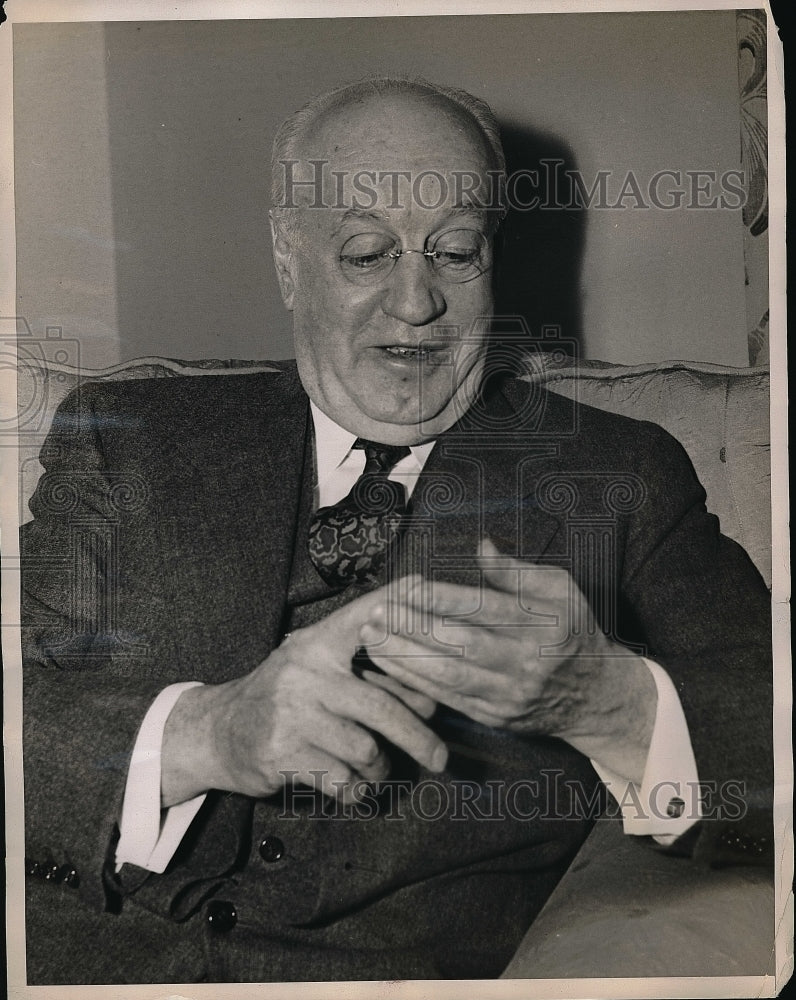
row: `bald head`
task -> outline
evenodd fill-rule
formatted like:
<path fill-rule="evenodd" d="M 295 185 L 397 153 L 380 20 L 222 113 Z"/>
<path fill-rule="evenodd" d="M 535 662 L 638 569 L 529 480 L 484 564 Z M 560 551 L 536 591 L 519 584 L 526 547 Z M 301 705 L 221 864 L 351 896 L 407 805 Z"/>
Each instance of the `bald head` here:
<path fill-rule="evenodd" d="M 272 159 L 272 198 L 275 207 L 291 207 L 297 203 L 306 203 L 318 193 L 299 183 L 300 197 L 293 200 L 294 165 L 335 159 L 337 170 L 351 170 L 355 160 L 363 168 L 385 173 L 419 168 L 420 161 L 406 162 L 420 150 L 432 152 L 436 146 L 445 150 L 449 160 L 441 164 L 437 156 L 437 168 L 460 172 L 467 169 L 466 161 L 476 160 L 497 179 L 505 173 L 505 161 L 497 123 L 488 104 L 466 92 L 420 79 L 372 78 L 339 88 L 318 96 L 283 122 L 275 137 Z M 493 182 L 492 208 L 498 207 L 500 184 Z M 324 203 L 329 205 L 329 191 L 324 191 Z"/>

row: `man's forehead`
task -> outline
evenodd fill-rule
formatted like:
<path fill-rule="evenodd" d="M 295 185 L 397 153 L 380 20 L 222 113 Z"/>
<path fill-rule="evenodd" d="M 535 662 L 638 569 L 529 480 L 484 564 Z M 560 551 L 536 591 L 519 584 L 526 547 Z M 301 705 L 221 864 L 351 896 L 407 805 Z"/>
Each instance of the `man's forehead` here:
<path fill-rule="evenodd" d="M 399 212 L 413 216 L 446 214 L 452 218 L 482 219 L 485 214 L 500 209 L 502 173 L 473 164 L 459 169 L 446 169 L 424 164 L 415 167 L 380 169 L 354 164 L 347 168 L 321 158 L 307 161 L 289 160 L 277 165 L 282 171 L 283 208 L 325 210 L 324 215 L 335 215 L 335 224 L 341 225 L 351 220 L 372 220 L 388 222 Z"/>
<path fill-rule="evenodd" d="M 371 94 L 326 110 L 308 126 L 292 145 L 290 159 L 275 163 L 284 196 L 284 207 L 309 207 L 341 210 L 393 212 L 400 209 L 435 211 L 445 209 L 453 211 L 474 205 L 483 210 L 494 206 L 493 152 L 478 124 L 461 108 L 439 94 L 398 93 Z"/>
<path fill-rule="evenodd" d="M 492 158 L 490 149 L 477 125 L 463 109 L 441 95 L 409 92 L 403 93 L 373 94 L 327 109 L 308 127 L 295 148 L 302 159 L 325 158 L 345 166 L 359 166 L 380 170 L 432 169 L 451 170 L 488 166 Z"/>

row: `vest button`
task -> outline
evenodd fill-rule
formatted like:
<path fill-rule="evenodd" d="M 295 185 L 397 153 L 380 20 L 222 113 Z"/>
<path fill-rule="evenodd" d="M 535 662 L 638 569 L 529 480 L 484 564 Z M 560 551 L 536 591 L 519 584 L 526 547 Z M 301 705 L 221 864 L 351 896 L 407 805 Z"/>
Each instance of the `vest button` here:
<path fill-rule="evenodd" d="M 280 838 L 273 836 L 267 836 L 261 842 L 258 849 L 261 857 L 266 863 L 273 863 L 278 861 L 284 856 L 284 845 Z"/>
<path fill-rule="evenodd" d="M 223 934 L 228 933 L 235 925 L 237 921 L 237 913 L 234 904 L 228 901 L 220 900 L 212 900 L 208 905 L 206 912 L 206 921 L 210 929 L 216 933 Z"/>

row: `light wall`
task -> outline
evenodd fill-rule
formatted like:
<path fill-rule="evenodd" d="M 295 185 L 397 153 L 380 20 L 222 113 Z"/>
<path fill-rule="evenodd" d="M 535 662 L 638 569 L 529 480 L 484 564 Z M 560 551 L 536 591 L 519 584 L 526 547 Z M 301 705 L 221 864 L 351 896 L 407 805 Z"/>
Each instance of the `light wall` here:
<path fill-rule="evenodd" d="M 657 171 L 701 171 L 739 170 L 739 112 L 734 11 L 715 12 L 202 22 L 18 25 L 14 30 L 19 312 L 38 336 L 53 324 L 78 343 L 83 365 L 97 366 L 137 356 L 273 358 L 291 356 L 290 326 L 273 277 L 267 224 L 269 148 L 274 129 L 282 118 L 322 88 L 369 73 L 418 73 L 485 96 L 505 126 L 515 156 L 560 157 L 589 184 L 606 170 L 611 203 L 631 170 L 644 196 Z M 516 281 L 506 305 L 523 312 L 535 331 L 542 323 L 561 324 L 563 336 L 578 337 L 584 356 L 625 363 L 681 358 L 745 366 L 747 357 L 741 210 L 640 208 L 629 207 L 578 212 L 527 212 L 508 239 Z"/>

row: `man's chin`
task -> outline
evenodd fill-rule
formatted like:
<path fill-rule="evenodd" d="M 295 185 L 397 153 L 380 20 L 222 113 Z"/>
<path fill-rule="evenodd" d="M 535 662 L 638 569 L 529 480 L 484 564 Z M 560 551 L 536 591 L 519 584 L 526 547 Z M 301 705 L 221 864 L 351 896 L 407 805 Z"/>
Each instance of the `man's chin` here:
<path fill-rule="evenodd" d="M 453 425 L 469 407 L 471 396 L 480 379 L 480 366 L 474 364 L 467 373 L 467 378 L 453 386 L 450 370 L 434 380 L 425 380 L 410 387 L 405 379 L 398 385 L 375 377 L 365 378 L 360 369 L 346 386 L 340 377 L 326 383 L 321 379 L 307 392 L 322 410 L 342 427 L 359 437 L 387 444 L 411 445 L 432 439 Z"/>
<path fill-rule="evenodd" d="M 422 385 L 419 392 L 410 394 L 392 394 L 385 392 L 378 396 L 374 395 L 373 386 L 357 398 L 351 397 L 351 409 L 343 413 L 350 423 L 357 413 L 356 422 L 370 427 L 370 432 L 366 434 L 349 426 L 359 437 L 369 437 L 387 444 L 416 444 L 433 438 L 449 428 L 463 416 L 472 401 L 471 396 L 480 379 L 480 369 L 475 368 L 468 373 L 468 379 L 454 388 L 449 384 L 432 386 L 428 384 Z"/>
<path fill-rule="evenodd" d="M 363 399 L 357 401 L 356 408 L 366 417 L 377 422 L 406 427 L 416 427 L 435 420 L 450 404 L 452 398 L 448 393 L 431 395 L 424 393 L 419 396 L 415 395 L 409 398 L 389 399 L 386 394 L 377 400 Z"/>
<path fill-rule="evenodd" d="M 351 426 L 347 428 L 360 436 L 379 441 L 385 444 L 396 444 L 415 445 L 434 438 L 454 424 L 462 414 L 456 399 L 446 399 L 440 405 L 420 407 L 370 407 L 360 410 L 356 420 L 357 427 Z M 352 420 L 353 413 L 346 414 L 350 424 Z"/>

